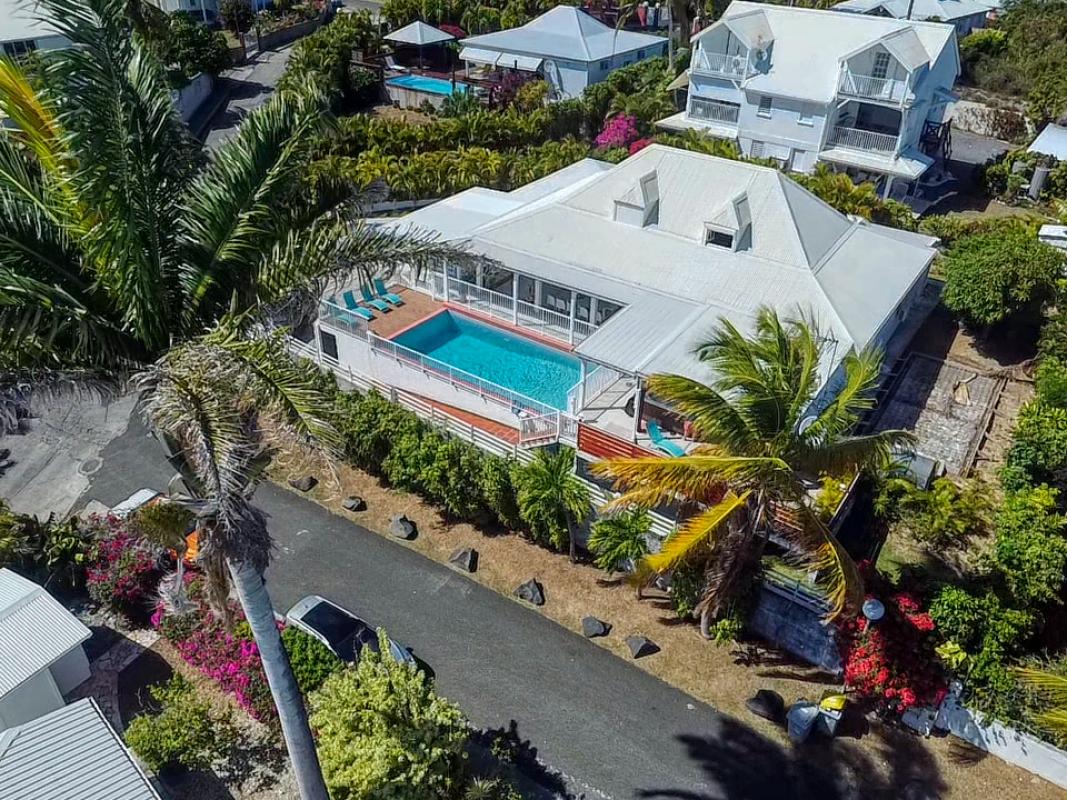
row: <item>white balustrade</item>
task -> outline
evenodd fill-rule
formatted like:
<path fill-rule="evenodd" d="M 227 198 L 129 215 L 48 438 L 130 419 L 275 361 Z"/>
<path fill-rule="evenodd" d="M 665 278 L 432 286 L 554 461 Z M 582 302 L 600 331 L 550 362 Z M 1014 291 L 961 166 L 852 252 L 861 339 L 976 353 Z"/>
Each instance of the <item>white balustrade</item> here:
<path fill-rule="evenodd" d="M 904 98 L 906 86 L 904 81 L 893 78 L 856 74 L 846 70 L 841 73 L 839 84 L 839 92 L 844 95 L 888 101 L 899 101 Z"/>
<path fill-rule="evenodd" d="M 694 119 L 732 124 L 737 124 L 740 106 L 696 97 L 692 97 L 690 101 L 689 116 Z"/>
<path fill-rule="evenodd" d="M 730 54 L 710 52 L 706 51 L 701 46 L 699 57 L 696 62 L 697 71 L 735 79 L 747 77 L 749 64 L 747 55 L 741 54 Z"/>
<path fill-rule="evenodd" d="M 890 154 L 896 151 L 898 137 L 894 135 L 841 126 L 835 126 L 832 130 L 827 143 L 828 147 L 835 147 Z"/>
<path fill-rule="evenodd" d="M 348 309 L 322 299 L 319 303 L 319 319 L 320 323 L 346 332 L 360 339 L 366 340 L 368 335 L 367 320 L 359 316 Z"/>

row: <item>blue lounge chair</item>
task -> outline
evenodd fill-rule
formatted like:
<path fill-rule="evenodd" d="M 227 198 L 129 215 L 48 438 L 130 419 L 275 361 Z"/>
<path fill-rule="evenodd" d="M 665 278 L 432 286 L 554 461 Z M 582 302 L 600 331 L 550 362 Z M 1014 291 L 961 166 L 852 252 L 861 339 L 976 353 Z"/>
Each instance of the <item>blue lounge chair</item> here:
<path fill-rule="evenodd" d="M 685 452 L 683 448 L 666 438 L 663 433 L 657 422 L 653 420 L 648 422 L 647 429 L 651 440 L 654 446 L 671 457 L 677 457 L 684 456 Z"/>
<path fill-rule="evenodd" d="M 352 291 L 345 291 L 343 297 L 345 306 L 348 311 L 368 321 L 375 319 L 373 312 L 360 306 L 358 301 L 356 300 Z"/>
<path fill-rule="evenodd" d="M 382 300 L 375 298 L 367 285 L 363 284 L 360 288 L 362 298 L 364 303 L 383 313 L 387 313 L 392 310 L 392 307 Z"/>
<path fill-rule="evenodd" d="M 377 296 L 398 307 L 404 304 L 403 299 L 395 293 L 389 292 L 381 278 L 373 278 L 373 286 Z"/>

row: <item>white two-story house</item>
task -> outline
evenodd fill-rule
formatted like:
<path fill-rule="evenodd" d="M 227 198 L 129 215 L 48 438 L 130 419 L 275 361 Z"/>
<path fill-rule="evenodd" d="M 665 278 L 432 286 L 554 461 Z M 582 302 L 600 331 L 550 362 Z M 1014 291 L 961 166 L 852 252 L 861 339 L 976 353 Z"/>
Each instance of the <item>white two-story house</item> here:
<path fill-rule="evenodd" d="M 718 21 L 694 37 L 686 110 L 659 122 L 660 127 L 673 130 L 697 129 L 713 136 L 735 140 L 745 155 L 774 159 L 791 170 L 810 173 L 821 161 L 856 177 L 876 181 L 886 197 L 894 181 L 914 182 L 921 178 L 944 151 L 947 115 L 955 98 L 951 89 L 961 69 L 954 28 L 950 25 L 750 3 L 737 0 Z"/>

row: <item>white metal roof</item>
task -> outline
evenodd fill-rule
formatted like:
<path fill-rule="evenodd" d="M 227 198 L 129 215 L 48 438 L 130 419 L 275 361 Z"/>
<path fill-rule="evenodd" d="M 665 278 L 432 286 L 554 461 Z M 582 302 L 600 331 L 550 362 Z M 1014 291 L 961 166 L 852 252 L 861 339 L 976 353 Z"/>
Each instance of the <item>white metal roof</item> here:
<path fill-rule="evenodd" d="M 40 586 L 5 568 L 0 570 L 0 676 L 0 696 L 4 695 L 41 670 L 46 668 L 90 636 L 90 630 Z"/>
<path fill-rule="evenodd" d="M 1001 7 L 998 0 L 846 0 L 833 6 L 832 10 L 852 13 L 869 14 L 877 10 L 883 11 L 890 16 L 899 19 L 907 19 L 910 10 L 910 19 L 919 21 L 938 20 L 946 22 L 986 13 L 992 9 Z"/>
<path fill-rule="evenodd" d="M 0 0 L 0 19 L 4 20 L 0 26 L 0 42 L 31 40 L 59 35 L 52 25 L 40 18 L 47 16 L 47 11 L 32 0 Z"/>
<path fill-rule="evenodd" d="M 769 29 L 773 42 L 768 72 L 758 73 L 744 82 L 744 88 L 773 95 L 829 102 L 836 96 L 841 60 L 882 41 L 911 67 L 921 63 L 934 64 L 947 47 L 955 54 L 955 31 L 951 25 L 904 20 L 860 14 L 833 14 L 818 10 L 734 0 L 719 20 L 693 37 L 695 41 L 724 26 L 730 29 L 739 28 L 738 37 L 749 36 L 756 17 L 761 17 Z"/>
<path fill-rule="evenodd" d="M 1052 156 L 1058 160 L 1067 161 L 1067 128 L 1056 124 L 1048 124 L 1035 139 L 1033 143 L 1028 147 L 1028 152 L 1038 153 Z"/>
<path fill-rule="evenodd" d="M 424 46 L 454 40 L 455 36 L 418 20 L 382 37 L 389 41 L 406 44 Z"/>
<path fill-rule="evenodd" d="M 665 40 L 657 36 L 620 30 L 609 27 L 577 8 L 560 4 L 525 25 L 515 28 L 463 39 L 461 44 L 481 50 L 489 50 L 582 62 L 594 62 L 616 55 L 654 46 L 662 46 Z"/>
<path fill-rule="evenodd" d="M 0 733 L 0 795 L 6 800 L 160 800 L 158 794 L 103 715 L 93 699 L 86 698 L 24 724 Z"/>

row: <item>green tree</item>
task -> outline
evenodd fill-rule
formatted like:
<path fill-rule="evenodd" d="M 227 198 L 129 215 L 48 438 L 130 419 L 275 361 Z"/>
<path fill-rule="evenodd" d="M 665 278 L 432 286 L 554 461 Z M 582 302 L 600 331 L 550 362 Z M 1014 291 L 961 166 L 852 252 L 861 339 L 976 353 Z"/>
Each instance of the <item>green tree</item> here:
<path fill-rule="evenodd" d="M 518 508 L 536 540 L 547 542 L 560 549 L 567 543 L 571 561 L 576 561 L 576 548 L 575 527 L 589 514 L 590 498 L 587 487 L 574 475 L 575 453 L 570 448 L 561 447 L 554 453 L 545 448 L 539 449 L 530 463 L 518 470 L 516 478 Z"/>
<path fill-rule="evenodd" d="M 250 0 L 221 0 L 219 7 L 219 16 L 224 26 L 236 34 L 247 32 L 252 26 L 255 16 Z"/>
<path fill-rule="evenodd" d="M 10 386 L 62 386 L 65 380 L 125 372 L 156 359 L 169 345 L 196 336 L 231 308 L 273 310 L 296 294 L 317 294 L 329 280 L 357 270 L 366 276 L 444 249 L 424 236 L 393 236 L 347 221 L 341 209 L 325 214 L 325 198 L 308 190 L 302 180 L 317 133 L 330 123 L 321 95 L 308 89 L 279 92 L 247 117 L 235 135 L 210 154 L 200 154 L 174 108 L 162 69 L 138 36 L 132 36 L 124 0 L 44 0 L 42 8 L 73 47 L 53 52 L 43 61 L 47 79 L 35 88 L 15 64 L 0 60 L 0 109 L 9 119 L 0 132 L 0 330 L 0 374 Z"/>
<path fill-rule="evenodd" d="M 969 324 L 977 326 L 990 326 L 1025 312 L 1035 313 L 1052 292 L 1056 281 L 1064 272 L 1065 254 L 1020 231 L 1006 231 L 995 233 L 980 233 L 958 239 L 943 257 L 941 265 L 945 280 L 943 299 L 947 307 Z"/>
<path fill-rule="evenodd" d="M 451 800 L 461 784 L 464 751 L 469 735 L 466 721 L 458 707 L 436 694 L 423 672 L 394 660 L 382 632 L 380 654 L 365 649 L 354 669 L 345 669 L 330 676 L 319 691 L 310 697 L 311 721 L 317 733 L 324 771 L 333 800 L 400 800 L 408 797 L 423 800 Z"/>
<path fill-rule="evenodd" d="M 217 75 L 232 64 L 228 45 L 222 32 L 213 30 L 200 22 L 187 12 L 182 11 L 173 13 L 168 17 L 167 34 L 163 59 L 165 63 L 177 65 L 186 76 L 191 78 L 198 73 Z"/>
<path fill-rule="evenodd" d="M 635 568 L 648 553 L 647 536 L 651 526 L 651 519 L 645 509 L 632 509 L 622 511 L 599 518 L 591 527 L 591 533 L 588 544 L 590 549 L 595 555 L 595 562 L 598 567 L 612 574 L 629 563 Z"/>
<path fill-rule="evenodd" d="M 821 335 L 812 323 L 801 320 L 782 322 L 772 309 L 759 310 L 753 335 L 748 338 L 726 319 L 696 351 L 715 377 L 708 386 L 679 375 L 655 375 L 649 378 L 648 391 L 688 420 L 702 445 L 683 457 L 612 458 L 593 465 L 594 473 L 616 479 L 616 488 L 625 492 L 612 505 L 648 507 L 679 502 L 705 509 L 690 517 L 645 563 L 653 572 L 666 573 L 697 558 L 707 565 L 704 592 L 698 607 L 703 635 L 708 636 L 710 623 L 751 580 L 764 550 L 773 513 L 779 506 L 794 511 L 798 524 L 776 529 L 810 570 L 818 570 L 826 589 L 832 617 L 857 606 L 863 592 L 855 565 L 814 509 L 805 483 L 825 473 L 843 476 L 868 465 L 884 463 L 894 449 L 911 444 L 911 436 L 903 431 L 886 431 L 859 437 L 849 433 L 861 414 L 872 406 L 881 358 L 876 352 L 849 353 L 843 360 L 843 382 L 835 397 L 816 413 L 811 408 L 820 387 Z"/>
<path fill-rule="evenodd" d="M 1029 607 L 1055 600 L 1059 597 L 1067 572 L 1067 518 L 1058 512 L 1058 492 L 1045 485 L 1009 493 L 997 516 L 995 541 L 990 556 L 991 563 L 1001 575 L 1009 591 L 1019 605 Z"/>

